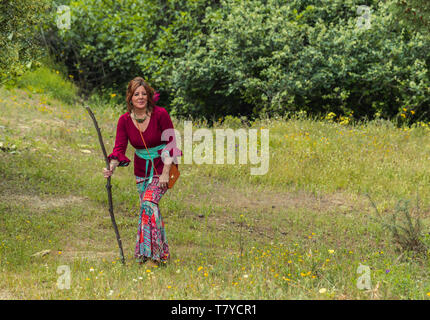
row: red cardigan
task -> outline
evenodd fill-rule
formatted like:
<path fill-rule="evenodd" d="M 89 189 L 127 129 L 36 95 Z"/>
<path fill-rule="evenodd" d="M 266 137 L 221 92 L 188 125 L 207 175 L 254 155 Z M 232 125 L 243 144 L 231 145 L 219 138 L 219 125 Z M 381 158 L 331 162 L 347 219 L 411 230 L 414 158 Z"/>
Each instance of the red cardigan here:
<path fill-rule="evenodd" d="M 124 113 L 126 114 L 121 115 L 118 121 L 116 134 L 115 145 L 112 152 L 108 157 L 109 161 L 116 158 L 119 162 L 119 166 L 128 166 L 130 161 L 125 155 L 129 140 L 134 149 L 145 149 L 145 147 L 138 130 L 132 120 L 129 112 Z M 169 151 L 171 157 L 183 156 L 181 150 L 176 148 L 176 141 L 174 136 L 170 136 L 168 141 L 162 141 L 161 136 L 162 132 L 167 129 L 174 129 L 173 124 L 167 111 L 163 107 L 155 106 L 151 115 L 147 129 L 142 134 L 148 148 L 159 146 L 161 144 L 170 144 L 171 148 L 167 147 L 165 149 Z M 152 166 L 151 161 L 140 158 L 135 153 L 134 160 L 134 175 L 141 177 L 148 177 Z M 161 175 L 164 165 L 161 157 L 153 159 L 155 167 L 154 175 Z M 145 171 L 146 161 L 149 161 L 147 173 Z M 157 152 L 161 154 L 161 150 Z"/>

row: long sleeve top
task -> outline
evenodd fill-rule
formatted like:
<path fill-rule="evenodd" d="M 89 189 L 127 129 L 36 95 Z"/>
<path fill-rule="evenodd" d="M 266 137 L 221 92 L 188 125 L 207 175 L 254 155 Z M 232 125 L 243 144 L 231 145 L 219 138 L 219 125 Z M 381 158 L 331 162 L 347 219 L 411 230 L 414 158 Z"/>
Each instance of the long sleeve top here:
<path fill-rule="evenodd" d="M 154 106 L 148 126 L 142 134 L 146 144 L 147 148 L 152 148 L 166 143 L 166 147 L 162 150 L 158 151 L 159 155 L 165 150 L 169 151 L 170 157 L 182 156 L 182 151 L 176 148 L 176 143 L 175 136 L 170 134 L 168 141 L 161 141 L 162 132 L 167 129 L 173 129 L 173 124 L 169 115 L 165 108 Z M 121 115 L 118 121 L 114 148 L 112 153 L 108 157 L 109 161 L 116 158 L 119 162 L 119 166 L 128 166 L 130 161 L 125 155 L 129 141 L 135 149 L 146 149 L 138 129 L 132 120 L 130 113 L 126 112 L 125 114 Z M 141 177 L 149 177 L 152 165 L 151 160 L 146 160 L 141 158 L 135 154 L 134 159 L 134 175 Z M 153 160 L 155 168 L 154 175 L 161 175 L 164 165 L 160 156 Z M 146 171 L 146 162 L 149 161 L 148 168 Z"/>

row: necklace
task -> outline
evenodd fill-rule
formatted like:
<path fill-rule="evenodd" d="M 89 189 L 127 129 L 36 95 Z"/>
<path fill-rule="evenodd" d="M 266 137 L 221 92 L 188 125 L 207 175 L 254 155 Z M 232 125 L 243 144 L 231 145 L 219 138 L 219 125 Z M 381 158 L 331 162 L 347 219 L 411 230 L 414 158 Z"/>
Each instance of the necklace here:
<path fill-rule="evenodd" d="M 134 119 L 139 123 L 143 123 L 147 118 L 148 116 L 149 115 L 145 114 L 144 118 L 136 118 L 136 116 L 134 112 L 132 114 Z"/>

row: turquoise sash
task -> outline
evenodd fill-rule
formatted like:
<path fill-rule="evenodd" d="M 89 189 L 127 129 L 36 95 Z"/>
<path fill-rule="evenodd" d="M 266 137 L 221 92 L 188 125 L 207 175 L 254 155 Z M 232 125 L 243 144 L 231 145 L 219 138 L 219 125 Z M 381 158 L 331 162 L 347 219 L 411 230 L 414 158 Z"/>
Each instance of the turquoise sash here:
<path fill-rule="evenodd" d="M 146 161 L 146 166 L 145 173 L 147 173 L 148 166 L 149 162 L 148 160 L 152 161 L 156 158 L 161 156 L 158 153 L 159 150 L 161 150 L 166 147 L 166 144 L 162 144 L 160 145 L 152 148 L 148 148 L 148 152 L 146 149 L 135 149 L 135 152 L 137 156 L 148 161 Z M 152 165 L 151 168 L 148 184 L 152 183 L 154 165 Z"/>

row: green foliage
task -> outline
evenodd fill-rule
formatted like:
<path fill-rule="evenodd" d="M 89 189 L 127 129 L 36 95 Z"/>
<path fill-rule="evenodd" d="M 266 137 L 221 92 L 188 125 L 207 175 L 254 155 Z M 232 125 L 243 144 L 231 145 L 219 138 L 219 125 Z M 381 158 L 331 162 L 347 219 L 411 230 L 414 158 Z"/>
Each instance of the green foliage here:
<path fill-rule="evenodd" d="M 17 86 L 28 90 L 32 93 L 46 93 L 55 98 L 69 104 L 73 104 L 78 99 L 77 94 L 77 88 L 70 80 L 64 79 L 63 73 L 59 71 L 61 68 L 55 64 L 46 64 L 32 71 L 27 72 L 17 79 Z"/>
<path fill-rule="evenodd" d="M 430 2 L 427 0 L 394 0 L 392 4 L 392 9 L 397 18 L 402 21 L 406 25 L 412 26 L 412 29 L 428 33 L 430 29 Z"/>
<path fill-rule="evenodd" d="M 408 201 L 399 201 L 398 205 L 397 205 L 395 214 L 393 214 L 392 219 L 392 223 L 390 229 L 393 235 L 394 240 L 401 250 L 408 251 L 416 251 L 420 253 L 426 253 L 427 249 L 422 239 L 424 238 L 423 226 L 421 220 L 418 218 L 414 218 L 411 214 Z M 400 213 L 403 216 L 399 217 Z"/>
<path fill-rule="evenodd" d="M 211 27 L 207 37 L 195 37 L 192 49 L 182 58 L 177 59 L 177 67 L 173 75 L 172 87 L 177 88 L 173 104 L 179 113 L 228 114 L 283 114 L 289 111 L 304 110 L 313 113 L 325 113 L 331 111 L 342 114 L 354 113 L 357 118 L 372 117 L 377 113 L 382 117 L 395 117 L 403 106 L 415 110 L 415 119 L 422 115 L 428 117 L 429 99 L 428 51 L 430 44 L 429 36 L 404 32 L 394 24 L 385 6 L 378 6 L 376 1 L 367 1 L 373 10 L 370 29 L 357 28 L 357 8 L 361 1 L 331 1 L 324 4 L 320 1 L 306 1 L 307 6 L 303 6 L 303 1 L 255 1 L 241 2 L 225 0 L 219 10 L 208 10 L 205 22 Z"/>
<path fill-rule="evenodd" d="M 227 115 L 223 120 L 223 126 L 227 128 L 237 129 L 242 128 L 247 125 L 247 120 L 244 116 L 240 118 L 229 115 Z"/>
<path fill-rule="evenodd" d="M 391 216 L 388 222 L 383 219 L 372 199 L 368 196 L 377 214 L 377 215 L 383 226 L 387 228 L 390 232 L 397 250 L 403 253 L 406 252 L 415 252 L 421 254 L 426 254 L 429 248 L 426 243 L 426 232 L 424 232 L 424 227 L 422 221 L 418 216 L 414 218 L 413 211 L 410 205 L 410 201 L 399 200 L 396 205 L 395 211 Z M 417 203 L 415 211 L 415 215 L 419 215 L 419 202 L 417 196 Z"/>
<path fill-rule="evenodd" d="M 115 91 L 124 91 L 124 85 L 135 76 L 140 75 L 146 79 L 161 92 L 170 91 L 168 77 L 174 65 L 173 57 L 183 55 L 187 48 L 188 41 L 197 33 L 200 25 L 199 20 L 204 14 L 207 3 L 202 0 L 173 0 L 165 1 L 151 0 L 147 1 L 133 0 L 97 0 L 83 1 L 67 1 L 71 11 L 71 29 L 59 30 L 52 25 L 47 26 L 48 40 L 54 54 L 67 63 L 76 80 L 89 91 L 102 86 L 111 88 Z M 162 99 L 168 94 L 161 94 Z"/>
<path fill-rule="evenodd" d="M 18 1 L 8 0 L 0 1 L 0 84 L 12 79 L 17 75 L 21 74 L 32 67 L 32 66 L 42 54 L 39 38 L 36 30 L 38 26 L 45 17 L 45 13 L 49 6 L 48 0 L 33 1 L 29 0 L 22 0 Z"/>
<path fill-rule="evenodd" d="M 400 124 L 430 119 L 429 33 L 411 31 L 392 14 L 395 1 L 358 0 L 334 1 L 310 0 L 306 1 L 254 0 L 245 1 L 229 0 L 216 1 L 194 0 L 151 0 L 147 1 L 80 0 L 69 2 L 72 14 L 71 30 L 51 29 L 47 38 L 53 50 L 69 67 L 76 80 L 88 89 L 107 87 L 118 93 L 125 92 L 125 85 L 133 76 L 142 75 L 161 93 L 160 104 L 169 108 L 172 114 L 213 119 L 228 115 L 258 117 L 264 115 L 284 114 L 301 110 L 316 115 L 331 112 L 347 116 L 353 114 L 355 118 L 397 118 Z M 363 5 L 370 7 L 369 28 L 359 24 L 364 17 L 358 8 Z M 406 119 L 402 114 L 404 109 L 412 111 Z"/>

